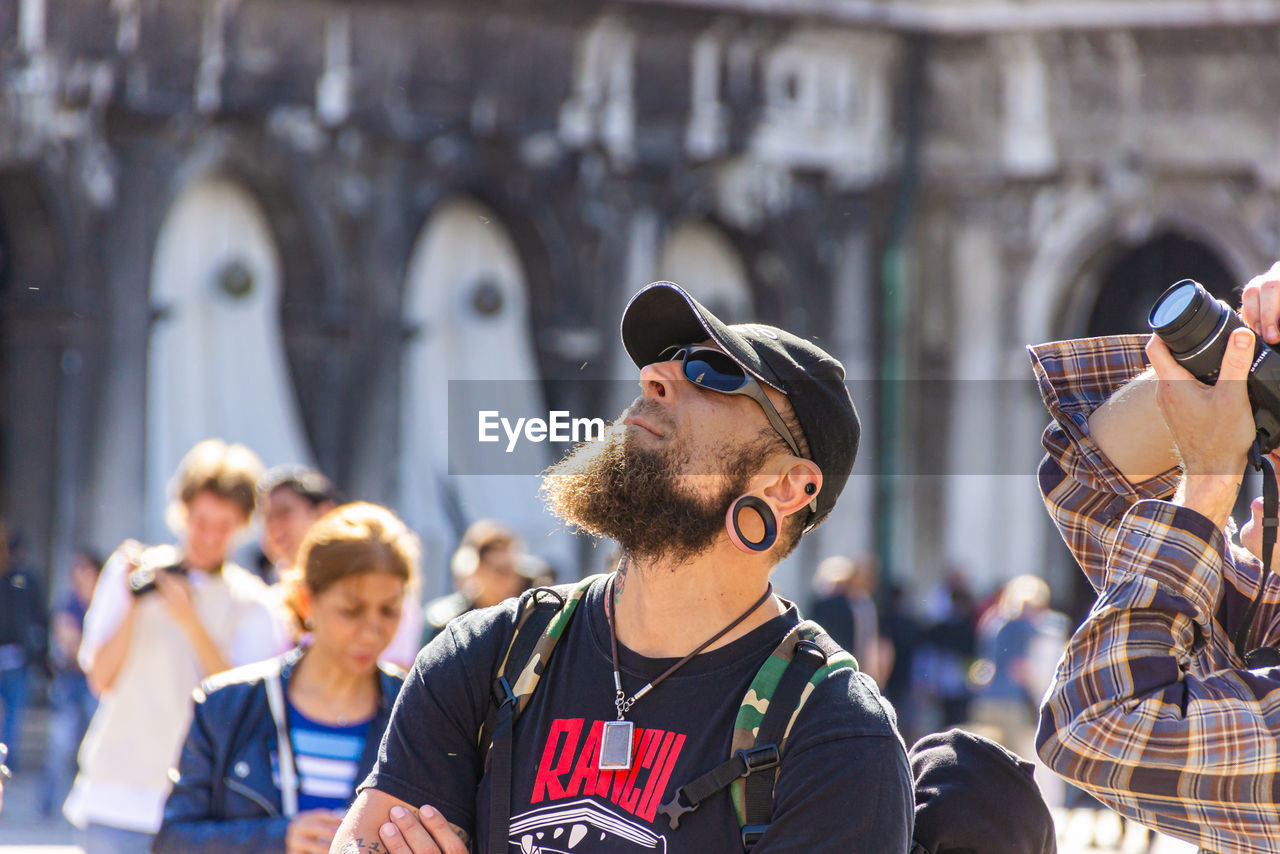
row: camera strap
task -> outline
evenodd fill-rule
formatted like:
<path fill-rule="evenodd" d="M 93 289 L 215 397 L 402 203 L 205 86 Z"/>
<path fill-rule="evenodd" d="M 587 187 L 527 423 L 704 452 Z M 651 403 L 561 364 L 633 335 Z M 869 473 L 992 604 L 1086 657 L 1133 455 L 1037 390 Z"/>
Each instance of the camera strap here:
<path fill-rule="evenodd" d="M 1277 529 L 1280 524 L 1280 489 L 1277 485 L 1275 470 L 1268 456 L 1262 452 L 1260 442 L 1256 440 L 1250 450 L 1249 462 L 1252 467 L 1262 472 L 1263 486 L 1263 521 L 1262 567 L 1258 589 L 1235 635 L 1234 642 L 1235 651 L 1250 669 L 1280 666 L 1280 650 L 1274 647 L 1260 647 L 1246 652 L 1248 640 L 1247 636 L 1260 605 L 1270 575 L 1272 551 L 1277 539 Z"/>

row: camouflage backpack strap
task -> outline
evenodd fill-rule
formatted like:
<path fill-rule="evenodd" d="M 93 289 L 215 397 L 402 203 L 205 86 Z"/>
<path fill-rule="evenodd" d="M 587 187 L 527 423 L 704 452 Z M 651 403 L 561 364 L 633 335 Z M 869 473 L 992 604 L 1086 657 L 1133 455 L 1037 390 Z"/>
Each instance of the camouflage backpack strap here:
<path fill-rule="evenodd" d="M 767 753 L 772 748 L 779 759 L 785 754 L 787 740 L 801 711 L 817 687 L 838 669 L 859 669 L 856 659 L 836 643 L 815 621 L 803 621 L 782 641 L 762 667 L 744 699 L 735 728 L 733 749 Z M 776 761 L 769 773 L 751 775 L 733 782 L 730 792 L 742 831 L 744 847 L 748 853 L 767 828 L 772 815 L 773 791 L 778 772 Z"/>
<path fill-rule="evenodd" d="M 727 787 L 742 832 L 743 848 L 749 852 L 767 829 L 772 812 L 773 787 L 791 728 L 815 688 L 834 671 L 844 668 L 858 669 L 856 660 L 831 639 L 819 625 L 809 620 L 794 626 L 762 664 L 741 703 L 735 723 L 730 760 L 677 790 L 671 800 L 659 809 L 676 829 L 682 816 L 715 793 Z"/>
<path fill-rule="evenodd" d="M 508 850 L 512 768 L 512 740 L 515 721 L 527 706 L 557 643 L 589 587 L 602 576 L 589 576 L 576 584 L 531 590 L 522 595 L 518 609 L 514 634 L 495 675 L 490 706 L 478 737 L 482 762 L 491 777 L 488 854 L 505 854 Z"/>
<path fill-rule="evenodd" d="M 515 681 L 511 683 L 517 704 L 516 713 L 517 718 L 525 710 L 535 690 L 556 645 L 566 630 L 582 599 L 588 590 L 596 581 L 606 578 L 605 573 L 586 577 L 573 585 L 562 585 L 563 605 L 545 626 L 529 655 L 523 661 L 511 655 L 511 647 L 499 673 L 511 672 L 517 674 Z"/>
<path fill-rule="evenodd" d="M 593 575 L 576 582 L 553 586 L 535 588 L 522 594 L 518 608 L 514 633 L 495 673 L 492 698 L 487 716 L 478 736 L 483 766 L 492 740 L 496 714 L 505 696 L 500 684 L 504 679 L 515 700 L 514 718 L 518 718 L 527 706 L 556 644 L 563 634 L 579 603 L 591 585 L 605 575 Z"/>

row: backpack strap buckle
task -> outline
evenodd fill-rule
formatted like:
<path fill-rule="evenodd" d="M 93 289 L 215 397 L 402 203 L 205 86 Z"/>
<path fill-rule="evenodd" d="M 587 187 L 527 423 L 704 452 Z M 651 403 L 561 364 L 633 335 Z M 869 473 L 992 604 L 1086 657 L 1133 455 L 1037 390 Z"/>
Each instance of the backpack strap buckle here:
<path fill-rule="evenodd" d="M 516 704 L 516 698 L 508 680 L 505 676 L 498 676 L 493 685 L 493 693 L 497 706 L 500 710 L 510 704 Z"/>
<path fill-rule="evenodd" d="M 741 749 L 735 752 L 735 756 L 741 759 L 744 767 L 739 776 L 746 777 L 754 773 L 774 768 L 780 764 L 780 753 L 776 744 L 767 744 L 748 749 Z"/>
<path fill-rule="evenodd" d="M 741 833 L 743 847 L 746 852 L 750 852 L 763 836 L 770 826 L 766 825 L 743 825 Z"/>
<path fill-rule="evenodd" d="M 681 818 L 686 814 L 697 810 L 699 803 L 695 802 L 686 804 L 681 802 L 685 799 L 685 792 L 683 787 L 678 789 L 672 799 L 659 807 L 658 812 L 664 815 L 668 818 L 671 829 L 678 829 Z"/>

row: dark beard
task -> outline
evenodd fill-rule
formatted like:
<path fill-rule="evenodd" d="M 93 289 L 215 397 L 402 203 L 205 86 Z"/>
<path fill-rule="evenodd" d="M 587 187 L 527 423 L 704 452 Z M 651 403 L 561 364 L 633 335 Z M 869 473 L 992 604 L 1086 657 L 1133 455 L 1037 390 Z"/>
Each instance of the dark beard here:
<path fill-rule="evenodd" d="M 598 537 L 614 538 L 624 554 L 647 563 L 660 558 L 680 565 L 706 551 L 725 528 L 725 517 L 731 502 L 745 492 L 763 457 L 761 443 L 731 449 L 723 446 L 695 461 L 685 443 L 675 440 L 658 449 L 641 448 L 633 429 L 615 422 L 600 441 L 581 444 L 544 472 L 540 491 L 550 511 L 573 527 Z M 691 496 L 680 489 L 679 476 L 694 472 L 703 477 L 716 475 L 724 477 L 724 486 L 710 498 Z"/>

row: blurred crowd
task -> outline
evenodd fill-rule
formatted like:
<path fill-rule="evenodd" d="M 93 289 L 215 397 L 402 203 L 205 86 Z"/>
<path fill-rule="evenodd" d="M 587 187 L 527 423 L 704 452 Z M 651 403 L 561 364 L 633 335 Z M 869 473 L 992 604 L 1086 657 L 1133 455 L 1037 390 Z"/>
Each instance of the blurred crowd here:
<path fill-rule="evenodd" d="M 1035 710 L 1070 633 L 1067 617 L 1050 609 L 1050 587 L 1037 576 L 1023 574 L 979 596 L 964 569 L 951 566 L 939 583 L 925 593 L 923 606 L 912 607 L 901 584 L 894 583 L 881 590 L 879 562 L 871 555 L 829 557 L 818 566 L 814 580 L 814 598 L 807 612 L 858 659 L 861 669 L 873 676 L 896 708 L 904 737 L 910 742 L 925 734 L 959 726 L 985 734 L 1024 757 L 1034 757 Z"/>
<path fill-rule="evenodd" d="M 556 571 L 529 551 L 517 532 L 493 519 L 477 520 L 466 530 L 450 564 L 454 591 L 424 603 L 419 593 L 418 539 L 387 507 L 347 502 L 328 477 L 302 465 L 266 469 L 246 447 L 208 439 L 189 451 L 173 477 L 167 520 L 176 537 L 172 544 L 123 543 L 105 560 L 91 548 L 79 548 L 55 580 L 52 607 L 16 532 L 0 539 L 0 742 L 17 745 L 34 685 L 44 677 L 51 713 L 43 769 L 22 768 L 11 752 L 13 771 L 41 775 L 40 810 L 50 816 L 60 809 L 82 830 L 87 854 L 197 849 L 226 842 L 194 819 L 236 818 L 235 797 L 291 788 L 292 811 L 255 832 L 284 836 L 289 854 L 324 852 L 359 781 L 366 774 L 400 680 L 420 649 L 457 616 L 556 581 Z M 962 569 L 953 567 L 919 604 L 897 583 L 882 588 L 875 558 L 832 556 L 815 568 L 813 598 L 801 607 L 853 655 L 894 704 L 906 743 L 956 725 L 978 731 L 1025 757 L 1034 757 L 1035 708 L 1070 632 L 1066 618 L 1049 609 L 1050 590 L 1042 579 L 1025 574 L 979 596 Z M 204 702 L 198 686 L 230 668 L 268 660 L 279 662 L 268 677 L 287 685 L 281 708 L 252 717 Z M 221 783 L 212 768 L 258 737 L 271 760 L 269 777 L 260 781 L 240 762 Z M 261 559 L 241 568 L 231 557 L 255 517 L 260 531 Z M 1047 773 L 1040 782 L 1051 804 L 1061 805 L 1063 796 Z M 297 755 L 286 769 L 277 747 L 287 742 Z M 181 766 L 181 783 L 174 788 L 173 766 Z"/>
<path fill-rule="evenodd" d="M 18 746 L 34 688 L 46 684 L 51 718 L 41 768 L 23 768 L 16 748 L 6 761 L 15 774 L 41 775 L 40 810 L 47 817 L 59 810 L 85 832 L 84 847 L 91 852 L 145 851 L 175 837 L 184 851 L 196 846 L 175 831 L 155 837 L 179 792 L 171 785 L 171 769 L 193 748 L 192 695 L 204 680 L 238 666 L 273 659 L 283 661 L 290 739 L 271 738 L 272 777 L 244 783 L 270 789 L 284 786 L 276 746 L 286 740 L 305 746 L 297 728 L 309 729 L 314 743 L 355 745 L 346 757 L 298 753 L 294 817 L 279 829 L 290 852 L 323 851 L 372 756 L 361 747 L 380 738 L 379 710 L 388 711 L 403 673 L 421 648 L 454 617 L 556 581 L 552 567 L 530 553 L 515 531 L 494 520 L 480 519 L 467 529 L 451 562 L 454 592 L 423 604 L 419 592 L 419 540 L 388 508 L 346 501 L 328 477 L 295 464 L 266 470 L 250 449 L 214 439 L 201 442 L 186 455 L 172 479 L 166 519 L 176 538 L 172 544 L 145 544 L 127 539 L 105 560 L 91 548 L 79 548 L 53 582 L 58 592 L 51 605 L 18 533 L 0 532 L 0 744 Z M 245 569 L 232 556 L 255 517 L 260 528 L 260 558 Z M 238 719 L 230 729 L 238 737 L 254 729 Z"/>

